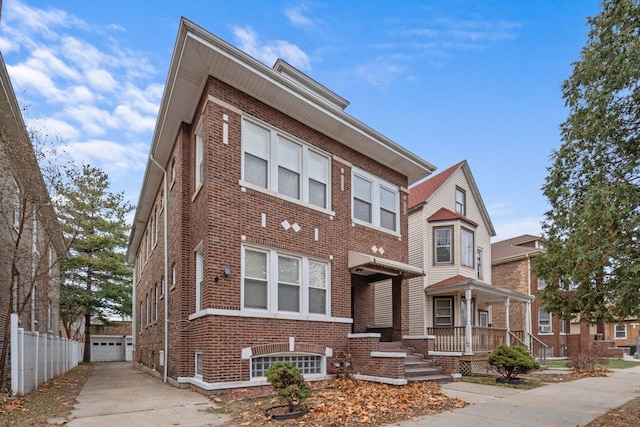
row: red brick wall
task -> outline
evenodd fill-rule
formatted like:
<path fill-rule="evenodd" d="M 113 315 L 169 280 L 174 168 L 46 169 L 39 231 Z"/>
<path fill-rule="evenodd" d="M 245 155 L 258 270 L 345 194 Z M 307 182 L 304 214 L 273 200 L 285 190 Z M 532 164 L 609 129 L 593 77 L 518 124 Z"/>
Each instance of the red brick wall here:
<path fill-rule="evenodd" d="M 331 262 L 331 316 L 349 319 L 352 315 L 351 296 L 352 277 L 347 268 L 348 250 L 370 253 L 373 245 L 384 248 L 384 257 L 407 263 L 408 255 L 405 240 L 372 228 L 354 225 L 351 220 L 350 163 L 402 187 L 407 187 L 407 178 L 393 171 L 217 80 L 210 77 L 192 125 L 183 124 L 177 137 L 172 156 L 176 161 L 177 178 L 166 203 L 169 210 L 169 269 L 176 264 L 177 286 L 168 292 L 169 320 L 168 375 L 172 378 L 193 376 L 194 351 L 203 350 L 204 380 L 208 382 L 248 380 L 249 361 L 240 359 L 242 348 L 264 345 L 295 337 L 297 341 L 344 349 L 352 324 L 219 316 L 202 317 L 189 322 L 188 316 L 195 311 L 195 271 L 194 249 L 202 241 L 205 260 L 203 307 L 233 311 L 241 309 L 241 252 L 243 244 L 253 244 L 325 259 Z M 214 97 L 344 160 L 333 159 L 331 173 L 331 205 L 334 216 L 257 191 L 241 188 L 241 116 L 234 110 L 206 100 L 209 95 Z M 135 328 L 138 334 L 135 360 L 149 366 L 163 348 L 163 301 L 159 308 L 159 322 L 144 328 L 140 335 L 139 320 Z M 160 221 L 158 244 L 136 285 L 136 310 L 163 273 L 163 235 Z M 204 186 L 194 195 L 194 171 L 193 134 L 201 112 L 204 121 L 205 163 Z M 366 294 L 367 285 L 362 285 L 363 299 L 354 310 L 360 328 L 372 315 L 372 300 Z M 401 211 L 401 232 L 406 237 L 407 222 L 403 207 L 407 196 L 402 192 Z M 229 144 L 222 143 L 223 115 L 228 116 Z M 301 231 L 285 230 L 280 224 L 284 220 L 301 225 Z M 226 277 L 221 273 L 226 266 L 232 270 L 231 276 Z M 261 225 L 261 216 L 266 213 L 266 227 Z M 313 237 L 318 229 L 318 241 Z"/>

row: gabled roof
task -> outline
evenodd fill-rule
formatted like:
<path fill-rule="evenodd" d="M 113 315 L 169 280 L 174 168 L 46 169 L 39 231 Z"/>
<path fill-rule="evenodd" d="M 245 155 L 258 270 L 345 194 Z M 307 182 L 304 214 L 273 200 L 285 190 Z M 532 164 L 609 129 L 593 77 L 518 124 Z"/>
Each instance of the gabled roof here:
<path fill-rule="evenodd" d="M 466 162 L 462 161 L 458 163 L 416 185 L 411 188 L 409 196 L 409 207 L 410 209 L 419 204 L 424 203 L 430 198 L 437 189 L 441 187 L 452 174 Z"/>
<path fill-rule="evenodd" d="M 186 19 L 182 17 L 160 106 L 140 195 L 131 232 L 128 255 L 129 262 L 133 262 L 158 190 L 162 180 L 162 173 L 155 163 L 167 166 L 178 130 L 182 123 L 191 123 L 208 77 L 212 76 L 258 100 L 288 115 L 296 120 L 377 161 L 381 164 L 407 177 L 410 185 L 426 177 L 435 170 L 434 166 L 343 111 L 348 103 L 343 99 L 284 62 L 279 60 L 275 69 L 267 66 L 249 55 Z"/>
<path fill-rule="evenodd" d="M 479 226 L 475 222 L 470 220 L 462 215 L 445 208 L 441 208 L 436 212 L 428 218 L 428 221 L 434 221 L 457 220 L 462 220 L 474 226 Z"/>
<path fill-rule="evenodd" d="M 497 242 L 491 244 L 492 265 L 524 259 L 533 257 L 546 251 L 544 249 L 535 246 L 534 242 L 542 240 L 539 237 L 526 234 L 523 235 Z"/>
<path fill-rule="evenodd" d="M 409 211 L 414 210 L 429 202 L 429 200 L 451 177 L 457 170 L 461 169 L 464 174 L 472 194 L 485 223 L 490 236 L 495 236 L 496 232 L 489 216 L 470 168 L 467 161 L 464 160 L 456 164 L 410 188 L 409 199 Z M 473 224 L 474 222 L 464 219 Z"/>

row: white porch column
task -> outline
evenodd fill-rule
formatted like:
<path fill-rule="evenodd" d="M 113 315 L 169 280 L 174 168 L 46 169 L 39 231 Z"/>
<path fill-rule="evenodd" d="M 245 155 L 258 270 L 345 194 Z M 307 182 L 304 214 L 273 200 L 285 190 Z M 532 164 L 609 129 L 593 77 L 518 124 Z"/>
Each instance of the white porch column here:
<path fill-rule="evenodd" d="M 471 289 L 465 289 L 465 297 L 466 301 L 465 305 L 466 311 L 465 339 L 465 354 L 473 354 L 472 343 L 472 303 L 471 305 L 472 298 L 472 294 Z"/>
<path fill-rule="evenodd" d="M 505 323 L 506 329 L 505 344 L 510 347 L 510 315 L 509 311 L 510 305 L 510 299 L 508 296 L 505 300 L 505 317 L 506 315 Z"/>
<path fill-rule="evenodd" d="M 526 347 L 530 352 L 531 350 L 531 320 L 530 315 L 531 305 L 531 301 L 527 301 L 525 305 L 525 329 L 524 338 Z"/>

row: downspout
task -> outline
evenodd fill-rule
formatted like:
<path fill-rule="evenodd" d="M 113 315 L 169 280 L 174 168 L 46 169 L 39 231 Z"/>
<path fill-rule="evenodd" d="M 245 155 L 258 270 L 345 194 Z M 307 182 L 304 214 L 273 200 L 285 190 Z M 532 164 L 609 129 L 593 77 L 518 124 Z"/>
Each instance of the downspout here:
<path fill-rule="evenodd" d="M 164 202 L 163 211 L 164 209 L 163 217 L 164 223 L 163 227 L 164 263 L 164 281 L 163 285 L 164 305 L 164 344 L 163 377 L 163 382 L 167 383 L 168 369 L 168 328 L 169 324 L 168 317 L 168 284 L 169 280 L 168 273 L 168 201 L 167 172 L 154 158 L 152 154 L 148 155 L 152 162 L 156 164 L 158 168 L 162 170 L 163 174 L 163 198 Z"/>

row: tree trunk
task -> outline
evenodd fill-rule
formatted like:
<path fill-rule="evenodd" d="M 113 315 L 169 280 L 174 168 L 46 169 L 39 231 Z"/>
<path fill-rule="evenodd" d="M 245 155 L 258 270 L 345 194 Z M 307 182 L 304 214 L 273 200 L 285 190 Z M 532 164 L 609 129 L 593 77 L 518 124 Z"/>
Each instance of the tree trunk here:
<path fill-rule="evenodd" d="M 85 332 L 84 336 L 85 338 L 84 343 L 85 343 L 84 347 L 83 362 L 87 363 L 91 363 L 91 335 L 90 331 L 91 319 L 91 313 L 87 313 L 85 316 Z"/>

